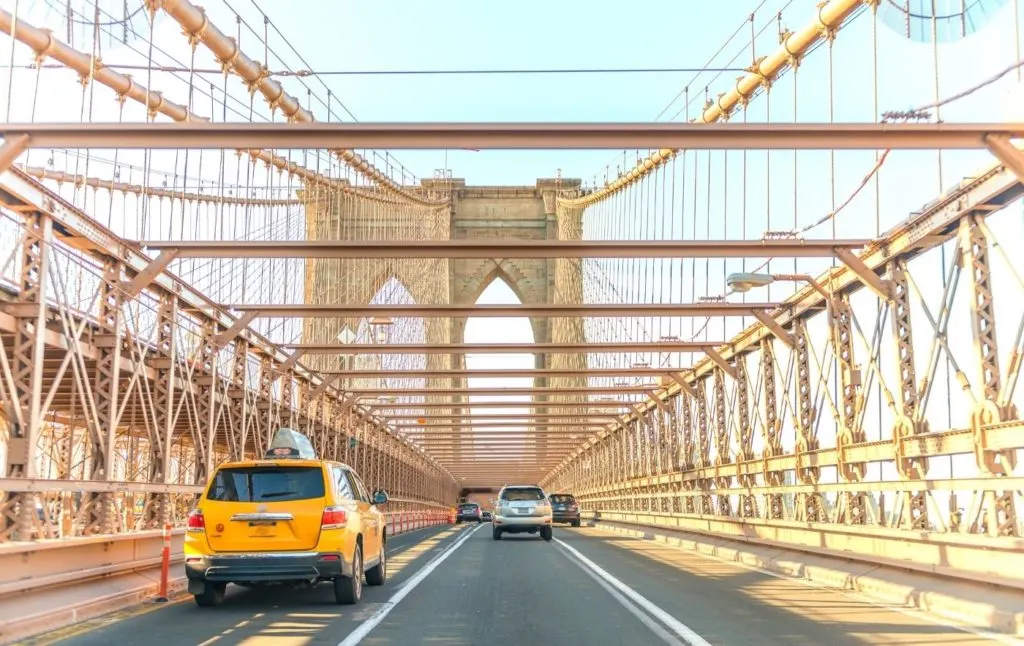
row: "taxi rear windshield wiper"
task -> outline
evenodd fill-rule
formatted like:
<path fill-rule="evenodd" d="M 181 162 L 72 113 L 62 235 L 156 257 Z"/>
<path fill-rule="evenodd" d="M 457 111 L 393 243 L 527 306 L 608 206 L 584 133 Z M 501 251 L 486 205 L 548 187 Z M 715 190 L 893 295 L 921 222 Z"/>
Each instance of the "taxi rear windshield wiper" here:
<path fill-rule="evenodd" d="M 275 492 L 265 493 L 261 497 L 265 499 L 268 498 L 278 497 L 296 494 L 298 492 L 292 491 L 283 491 L 279 492 Z"/>

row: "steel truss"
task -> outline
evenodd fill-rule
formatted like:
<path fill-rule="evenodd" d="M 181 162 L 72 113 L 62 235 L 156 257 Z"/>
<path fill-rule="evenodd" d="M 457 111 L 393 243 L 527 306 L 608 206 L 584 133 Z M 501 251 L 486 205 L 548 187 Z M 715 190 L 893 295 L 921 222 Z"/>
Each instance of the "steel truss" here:
<path fill-rule="evenodd" d="M 998 564 L 1022 550 L 1020 507 L 1024 478 L 1013 474 L 1017 451 L 1024 446 L 1024 426 L 1013 400 L 1021 366 L 1020 333 L 1012 348 L 998 347 L 991 268 L 998 254 L 1022 290 L 1019 267 L 998 246 L 985 218 L 1021 197 L 1024 188 L 1010 163 L 967 180 L 865 249 L 859 258 L 871 277 L 842 265 L 815 279 L 822 291 L 809 287 L 792 296 L 773 318 L 750 327 L 721 349 L 718 358 L 706 358 L 646 403 L 638 404 L 560 463 L 541 484 L 551 489 L 572 491 L 599 516 L 800 545 L 809 549 L 834 548 L 876 559 L 885 556 L 918 568 L 948 568 L 953 552 L 960 555 L 956 568 L 992 577 Z M 945 360 L 976 404 L 955 428 L 941 429 L 929 426 L 929 397 L 939 364 Z M 943 243 L 954 247 L 943 293 L 921 294 L 909 265 L 913 258 Z M 972 456 L 980 475 L 966 478 L 929 476 L 929 462 L 941 456 Z M 865 416 L 865 401 L 880 396 L 894 413 L 891 428 L 873 429 Z M 873 329 L 853 312 L 851 301 L 867 285 L 878 305 Z M 949 343 L 946 325 L 957 312 L 972 320 L 973 342 Z M 830 410 L 838 429 L 834 446 L 826 446 L 818 436 L 817 421 Z M 791 447 L 784 446 L 782 427 L 788 417 L 797 436 Z M 824 307 L 828 335 L 808 333 Z M 932 338 L 928 357 L 914 357 L 922 338 Z M 952 493 L 948 507 L 936 503 L 938 491 Z M 977 557 L 978 536 L 983 534 L 988 557 Z M 955 299 L 958 284 L 967 282 L 969 298 Z M 810 366 L 820 366 L 821 381 L 812 383 Z M 836 482 L 823 482 L 823 471 L 835 469 Z M 890 336 L 892 354 L 883 353 L 885 335 Z M 881 475 L 880 467 L 893 467 L 894 476 Z M 836 397 L 831 395 L 830 375 L 835 375 Z"/>
<path fill-rule="evenodd" d="M 261 455 L 272 433 L 282 424 L 309 434 L 320 454 L 354 465 L 370 485 L 384 487 L 394 496 L 396 510 L 436 508 L 456 500 L 456 481 L 439 463 L 406 438 L 396 436 L 350 399 L 343 399 L 270 342 L 248 328 L 246 317 L 234 318 L 166 272 L 167 256 L 149 259 L 21 171 L 11 169 L 0 175 L 5 210 L 21 219 L 17 290 L 0 298 L 0 398 L 9 432 L 7 473 L 0 483 L 0 540 L 115 533 L 181 522 L 199 488 L 218 461 Z M 91 302 L 79 302 L 68 282 L 73 278 L 96 285 Z M 40 473 L 43 454 L 57 472 Z M 58 486 L 39 480 L 50 477 Z"/>

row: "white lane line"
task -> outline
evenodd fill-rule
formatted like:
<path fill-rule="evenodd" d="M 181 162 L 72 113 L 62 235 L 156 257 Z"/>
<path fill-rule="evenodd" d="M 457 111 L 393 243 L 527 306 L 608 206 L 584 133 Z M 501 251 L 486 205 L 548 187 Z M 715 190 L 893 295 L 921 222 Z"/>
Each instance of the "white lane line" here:
<path fill-rule="evenodd" d="M 624 595 L 641 608 L 659 620 L 681 638 L 690 646 L 710 646 L 712 645 L 691 629 L 664 610 L 620 581 L 575 549 L 558 538 L 553 540 L 561 547 L 576 557 L 581 563 L 585 565 L 597 576 Z"/>
<path fill-rule="evenodd" d="M 958 630 L 980 638 L 1011 646 L 1024 646 L 1024 639 L 1003 633 L 998 633 L 964 623 L 957 623 L 951 619 L 930 615 L 923 611 L 887 603 L 882 600 L 854 591 L 846 590 L 818 582 L 786 575 L 742 562 L 702 552 L 693 552 L 680 547 L 673 546 L 677 549 L 702 558 L 762 574 L 777 579 L 798 584 L 813 589 L 837 593 L 860 603 L 884 610 L 893 611 L 936 626 Z M 616 535 L 621 533 L 599 528 L 593 528 L 601 532 Z M 656 543 L 649 539 L 642 539 L 648 542 Z"/>
<path fill-rule="evenodd" d="M 361 642 L 407 595 L 457 549 L 477 531 L 483 526 L 479 525 L 466 532 L 457 540 L 433 560 L 427 564 L 414 575 L 372 616 L 361 624 L 341 642 L 337 646 L 355 646 Z"/>
<path fill-rule="evenodd" d="M 684 642 L 680 641 L 652 618 L 598 576 L 579 560 L 566 552 L 566 558 L 594 580 L 625 608 L 667 644 L 671 646 L 688 646 Z"/>

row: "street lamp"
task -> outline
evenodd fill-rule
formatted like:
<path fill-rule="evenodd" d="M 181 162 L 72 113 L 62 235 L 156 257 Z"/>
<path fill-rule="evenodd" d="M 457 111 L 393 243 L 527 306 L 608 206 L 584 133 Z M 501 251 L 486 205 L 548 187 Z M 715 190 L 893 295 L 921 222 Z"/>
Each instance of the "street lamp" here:
<path fill-rule="evenodd" d="M 388 340 L 388 332 L 394 321 L 389 317 L 374 317 L 370 319 L 369 324 L 374 331 L 373 339 L 378 344 L 385 344 Z"/>
<path fill-rule="evenodd" d="M 752 273 L 733 273 L 728 276 L 726 280 L 727 287 L 735 293 L 744 293 L 754 288 L 765 287 L 777 281 L 790 281 L 807 283 L 825 298 L 827 303 L 831 303 L 832 297 L 812 276 L 804 274 L 774 274 Z"/>

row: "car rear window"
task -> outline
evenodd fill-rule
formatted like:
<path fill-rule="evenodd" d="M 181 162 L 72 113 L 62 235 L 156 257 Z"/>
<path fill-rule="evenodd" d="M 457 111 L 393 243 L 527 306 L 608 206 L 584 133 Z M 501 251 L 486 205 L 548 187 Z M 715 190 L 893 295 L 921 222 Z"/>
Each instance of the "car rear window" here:
<path fill-rule="evenodd" d="M 471 503 L 467 504 L 461 504 L 459 507 L 462 509 L 473 509 L 478 507 L 478 505 L 476 504 Z"/>
<path fill-rule="evenodd" d="M 575 502 L 574 496 L 565 494 L 555 494 L 550 496 L 551 502 L 560 504 L 565 503 L 571 503 Z"/>
<path fill-rule="evenodd" d="M 320 467 L 286 467 L 274 466 L 272 467 L 242 467 L 221 469 L 215 474 L 207 495 L 208 500 L 228 502 L 282 502 L 322 498 L 325 494 L 324 476 Z"/>
<path fill-rule="evenodd" d="M 510 501 L 538 501 L 544 499 L 544 495 L 542 490 L 538 488 L 518 488 L 514 489 L 506 489 L 502 495 L 502 499 Z"/>

